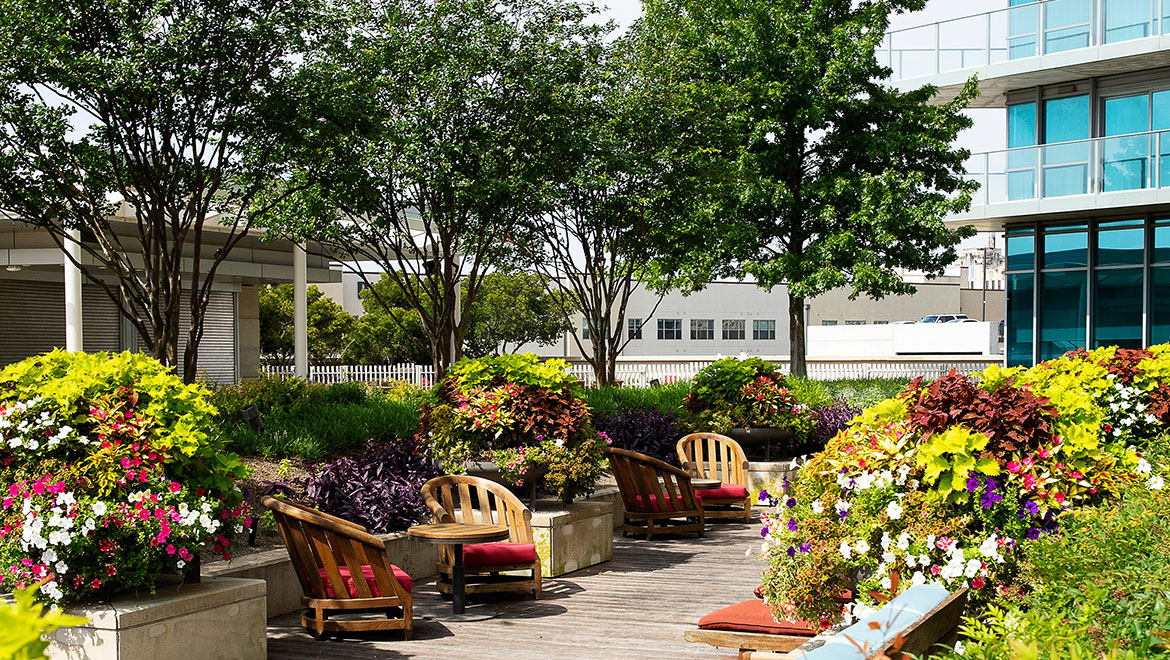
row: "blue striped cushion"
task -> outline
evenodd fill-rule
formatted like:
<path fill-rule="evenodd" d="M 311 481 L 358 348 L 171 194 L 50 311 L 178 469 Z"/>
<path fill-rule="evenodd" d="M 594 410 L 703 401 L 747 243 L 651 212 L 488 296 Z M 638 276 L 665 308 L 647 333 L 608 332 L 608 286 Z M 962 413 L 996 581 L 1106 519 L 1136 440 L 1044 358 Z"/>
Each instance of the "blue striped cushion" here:
<path fill-rule="evenodd" d="M 946 589 L 936 585 L 914 585 L 886 604 L 877 612 L 828 639 L 824 645 L 803 656 L 804 660 L 848 660 L 863 659 L 885 644 L 893 640 L 897 635 L 944 601 L 949 595 Z M 869 626 L 872 621 L 881 625 L 876 629 Z M 866 649 L 862 652 L 858 647 Z"/>

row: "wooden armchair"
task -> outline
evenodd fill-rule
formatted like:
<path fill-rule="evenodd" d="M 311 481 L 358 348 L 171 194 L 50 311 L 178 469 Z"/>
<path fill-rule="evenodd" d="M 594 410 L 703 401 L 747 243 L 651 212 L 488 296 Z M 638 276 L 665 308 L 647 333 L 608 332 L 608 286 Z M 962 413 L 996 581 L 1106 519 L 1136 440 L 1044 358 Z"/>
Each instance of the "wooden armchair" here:
<path fill-rule="evenodd" d="M 680 439 L 677 444 L 677 452 L 684 471 L 688 472 L 694 478 L 717 479 L 721 482 L 717 489 L 697 490 L 708 518 L 739 519 L 749 523 L 751 518 L 751 497 L 749 489 L 748 462 L 742 447 L 731 438 L 716 433 L 693 433 Z"/>
<path fill-rule="evenodd" d="M 705 530 L 705 516 L 701 500 L 692 488 L 690 475 L 679 468 L 640 453 L 609 447 L 604 450 L 609 462 L 625 506 L 623 530 L 628 533 L 644 533 L 649 541 L 655 532 L 697 532 L 701 538 Z"/>
<path fill-rule="evenodd" d="M 427 481 L 422 487 L 422 495 L 436 522 L 473 522 L 493 524 L 509 527 L 510 535 L 508 541 L 463 546 L 463 559 L 468 580 L 465 586 L 465 594 L 511 591 L 530 591 L 537 600 L 541 595 L 541 562 L 535 547 L 531 523 L 532 512 L 507 488 L 489 480 L 463 475 L 445 475 Z M 453 546 L 440 544 L 437 570 L 441 578 L 436 584 L 441 594 L 449 595 L 452 591 Z M 531 571 L 531 577 L 502 574 L 509 571 Z"/>
<path fill-rule="evenodd" d="M 383 542 L 359 525 L 286 500 L 265 496 L 261 504 L 273 512 L 303 591 L 302 604 L 308 609 L 302 614 L 301 623 L 319 638 L 326 632 L 347 632 L 401 629 L 408 640 L 412 631 L 412 581 L 409 575 L 389 562 Z M 329 615 L 336 612 L 355 613 L 384 613 L 384 618 L 330 619 Z"/>

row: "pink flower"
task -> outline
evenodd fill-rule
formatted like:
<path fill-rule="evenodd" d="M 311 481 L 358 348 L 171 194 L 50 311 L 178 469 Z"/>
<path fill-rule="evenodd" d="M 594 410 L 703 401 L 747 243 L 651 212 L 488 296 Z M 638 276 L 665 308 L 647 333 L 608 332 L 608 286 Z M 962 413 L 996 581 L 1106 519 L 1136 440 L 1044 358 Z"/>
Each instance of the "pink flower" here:
<path fill-rule="evenodd" d="M 1024 482 L 1025 488 L 1032 489 L 1036 487 L 1038 481 L 1035 475 L 1030 474 L 1025 477 Z"/>
<path fill-rule="evenodd" d="M 1049 450 L 1045 448 L 1041 448 L 1038 452 L 1038 455 L 1042 458 L 1048 458 L 1050 454 Z"/>
<path fill-rule="evenodd" d="M 1014 461 L 1007 463 L 1007 470 L 1011 473 L 1018 473 L 1021 469 L 1021 463 Z"/>
<path fill-rule="evenodd" d="M 176 553 L 176 549 L 174 545 L 170 544 L 166 546 L 166 551 L 168 555 L 173 555 Z"/>

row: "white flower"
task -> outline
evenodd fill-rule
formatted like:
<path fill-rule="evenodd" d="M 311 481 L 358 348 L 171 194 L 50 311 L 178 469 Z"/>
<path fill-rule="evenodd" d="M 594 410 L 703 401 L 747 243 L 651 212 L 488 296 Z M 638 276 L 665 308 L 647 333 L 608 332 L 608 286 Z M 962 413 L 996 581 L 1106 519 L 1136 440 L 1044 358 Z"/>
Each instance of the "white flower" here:
<path fill-rule="evenodd" d="M 980 552 L 984 557 L 993 558 L 997 557 L 998 553 L 997 534 L 993 534 L 983 542 L 980 547 Z"/>
<path fill-rule="evenodd" d="M 953 650 L 957 655 L 962 656 L 965 650 L 965 645 L 961 641 L 957 641 L 954 643 Z M 1111 373 L 1109 377 L 1114 377 Z"/>
<path fill-rule="evenodd" d="M 915 571 L 912 577 L 912 584 L 917 585 L 926 584 L 926 577 L 922 571 Z"/>
<path fill-rule="evenodd" d="M 883 532 L 883 536 L 880 543 L 882 549 L 888 551 L 892 543 L 892 539 L 888 532 Z"/>
<path fill-rule="evenodd" d="M 54 550 L 50 548 L 43 553 L 41 559 L 43 563 L 48 564 L 55 562 L 58 558 L 58 554 Z"/>
<path fill-rule="evenodd" d="M 903 531 L 898 538 L 896 545 L 897 548 L 901 550 L 907 550 L 909 546 L 910 538 L 909 534 Z"/>
<path fill-rule="evenodd" d="M 912 568 L 917 565 L 917 558 L 911 553 L 907 553 L 906 558 L 906 562 L 908 566 Z"/>
<path fill-rule="evenodd" d="M 929 557 L 925 554 L 920 554 L 918 557 L 918 562 L 920 566 L 926 567 L 930 565 L 930 561 Z"/>
<path fill-rule="evenodd" d="M 107 506 L 104 502 L 100 501 L 95 501 L 92 505 L 93 512 L 95 516 L 100 517 L 104 515 L 108 511 Z"/>
<path fill-rule="evenodd" d="M 897 520 L 903 515 L 903 507 L 895 500 L 889 503 L 886 509 L 886 513 L 891 520 Z"/>
<path fill-rule="evenodd" d="M 1139 474 L 1149 474 L 1151 471 L 1151 465 L 1143 458 L 1139 458 L 1137 465 L 1135 468 L 1135 472 Z"/>
<path fill-rule="evenodd" d="M 823 513 L 824 509 L 823 503 L 820 502 L 820 500 L 816 500 L 811 503 L 811 508 L 814 514 L 819 514 Z"/>
<path fill-rule="evenodd" d="M 848 511 L 851 505 L 849 503 L 842 500 L 840 500 L 835 503 L 835 508 L 839 515 L 842 515 Z"/>
<path fill-rule="evenodd" d="M 56 573 L 59 575 L 65 575 L 68 571 L 68 566 L 63 562 L 57 562 L 55 566 Z"/>
<path fill-rule="evenodd" d="M 977 575 L 982 567 L 982 562 L 977 559 L 970 559 L 967 563 L 963 572 L 964 575 L 969 578 L 974 577 Z"/>
<path fill-rule="evenodd" d="M 896 559 L 896 555 L 890 552 L 886 552 L 882 554 L 882 561 L 887 564 L 893 563 Z"/>
<path fill-rule="evenodd" d="M 860 620 L 867 618 L 876 612 L 877 610 L 863 603 L 858 602 L 853 605 L 852 610 L 853 616 Z"/>
<path fill-rule="evenodd" d="M 873 474 L 867 471 L 856 478 L 858 490 L 865 490 L 869 488 L 873 485 L 876 478 Z"/>
<path fill-rule="evenodd" d="M 854 544 L 854 548 L 859 554 L 863 555 L 867 553 L 870 549 L 868 542 L 864 539 L 860 539 Z"/>
<path fill-rule="evenodd" d="M 886 576 L 881 579 L 881 584 L 882 588 L 888 591 L 892 588 L 892 582 L 890 577 Z"/>
<path fill-rule="evenodd" d="M 847 541 L 842 541 L 839 549 L 844 558 L 848 561 L 851 557 L 851 549 Z"/>
<path fill-rule="evenodd" d="M 854 487 L 854 480 L 845 473 L 838 473 L 836 480 L 839 486 L 844 490 L 848 490 Z"/>
<path fill-rule="evenodd" d="M 927 546 L 931 548 L 935 547 L 936 536 L 933 534 L 931 534 L 926 537 L 926 542 Z"/>
<path fill-rule="evenodd" d="M 176 567 L 180 569 L 184 568 L 186 564 L 186 562 L 182 560 L 178 560 L 176 563 Z"/>
<path fill-rule="evenodd" d="M 1162 476 L 1158 475 L 1152 475 L 1147 482 L 1147 487 L 1151 490 L 1162 490 L 1164 487 L 1164 480 Z"/>

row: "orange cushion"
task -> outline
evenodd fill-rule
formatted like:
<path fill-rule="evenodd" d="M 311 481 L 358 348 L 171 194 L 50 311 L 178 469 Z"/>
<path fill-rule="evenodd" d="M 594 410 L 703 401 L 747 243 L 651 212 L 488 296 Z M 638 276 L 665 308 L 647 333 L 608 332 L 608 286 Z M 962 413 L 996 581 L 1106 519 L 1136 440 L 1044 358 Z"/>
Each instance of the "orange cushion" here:
<path fill-rule="evenodd" d="M 732 484 L 722 483 L 718 489 L 695 490 L 696 494 L 703 498 L 720 499 L 746 499 L 748 496 L 748 490 L 743 486 L 736 484 Z"/>
<path fill-rule="evenodd" d="M 659 507 L 658 497 L 651 493 L 648 497 L 648 504 L 643 502 L 643 497 L 639 495 L 635 496 L 636 504 L 636 510 L 643 512 L 662 512 Z M 664 496 L 664 500 L 667 505 L 666 511 L 678 511 L 683 510 L 684 506 L 682 496 L 677 494 L 674 498 L 673 506 L 669 506 L 671 502 L 669 497 Z M 696 494 L 697 505 L 702 506 L 702 498 Z"/>
<path fill-rule="evenodd" d="M 339 566 L 338 569 L 351 598 L 357 598 L 361 597 L 351 576 L 348 566 Z M 362 565 L 361 570 L 366 579 L 373 597 L 383 596 L 375 580 L 372 568 L 368 565 Z M 397 566 L 390 565 L 395 577 L 404 589 L 408 592 L 412 591 L 412 579 L 408 574 Z M 336 598 L 333 588 L 326 569 L 322 568 L 319 571 L 328 598 Z"/>
<path fill-rule="evenodd" d="M 464 563 L 468 566 L 480 566 L 529 563 L 536 561 L 537 556 L 534 544 L 528 544 L 501 542 L 499 543 L 473 544 L 463 546 Z"/>
<path fill-rule="evenodd" d="M 698 626 L 703 629 L 756 633 L 814 637 L 818 632 L 814 627 L 802 621 L 786 622 L 779 622 L 774 619 L 771 608 L 760 599 L 752 599 L 729 606 L 708 614 L 700 619 Z"/>

